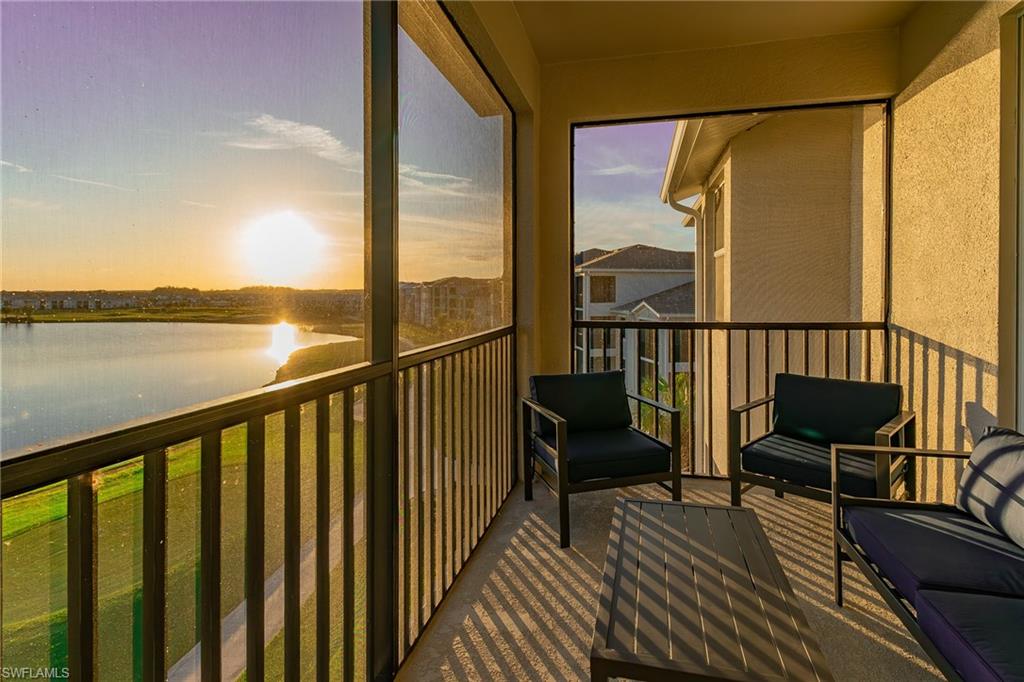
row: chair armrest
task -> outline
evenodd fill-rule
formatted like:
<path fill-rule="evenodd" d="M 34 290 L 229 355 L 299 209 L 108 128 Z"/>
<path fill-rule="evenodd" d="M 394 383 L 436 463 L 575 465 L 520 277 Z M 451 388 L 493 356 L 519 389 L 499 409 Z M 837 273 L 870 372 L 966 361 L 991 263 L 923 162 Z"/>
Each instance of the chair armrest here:
<path fill-rule="evenodd" d="M 832 455 L 845 454 L 863 457 L 875 457 L 881 455 L 896 455 L 956 459 L 969 459 L 971 453 L 967 452 L 891 446 L 832 444 Z"/>
<path fill-rule="evenodd" d="M 894 438 L 898 433 L 914 423 L 916 414 L 912 411 L 902 411 L 891 420 L 876 431 L 876 443 L 884 442 L 891 444 Z"/>
<path fill-rule="evenodd" d="M 553 456 L 556 462 L 556 469 L 558 474 L 560 490 L 568 483 L 567 448 L 567 422 L 564 418 L 530 398 L 521 398 L 523 418 L 523 444 L 525 461 L 532 461 L 527 455 L 530 451 L 530 447 L 540 447 Z M 530 442 L 530 437 L 536 435 L 532 427 L 532 421 L 529 416 L 531 412 L 551 422 L 555 428 L 556 444 L 554 448 L 541 438 L 535 438 Z"/>
<path fill-rule="evenodd" d="M 843 496 L 839 488 L 839 455 L 843 454 L 861 457 L 877 458 L 883 456 L 925 457 L 960 460 L 969 459 L 971 454 L 967 452 L 927 449 L 910 447 L 835 444 L 831 445 L 831 482 L 833 525 L 834 532 L 838 532 L 841 527 L 842 521 L 841 512 Z M 941 506 L 926 503 L 910 502 L 902 502 L 898 504 L 903 507 L 912 507 L 923 510 L 937 508 Z M 881 498 L 864 498 L 856 497 L 860 500 L 877 500 Z M 844 497 L 855 497 L 848 495 Z"/>
<path fill-rule="evenodd" d="M 565 424 L 566 420 L 554 412 L 546 408 L 531 398 L 524 397 L 521 400 L 525 409 L 527 409 L 551 422 L 557 428 L 558 424 Z"/>
<path fill-rule="evenodd" d="M 636 400 L 639 402 L 671 414 L 679 412 L 679 409 L 672 406 L 641 395 L 632 393 L 627 391 L 627 398 Z"/>
<path fill-rule="evenodd" d="M 636 394 L 626 391 L 627 398 L 634 399 L 640 403 L 655 408 L 656 422 L 658 409 L 669 414 L 670 422 L 671 440 L 667 444 L 655 437 L 638 430 L 643 435 L 653 439 L 664 445 L 668 445 L 671 451 L 671 471 L 674 477 L 681 477 L 681 442 L 682 438 L 681 417 L 681 411 L 673 406 Z"/>
<path fill-rule="evenodd" d="M 730 412 L 738 414 L 742 414 L 761 406 L 766 405 L 774 401 L 775 397 L 773 393 L 736 407 L 730 408 Z"/>

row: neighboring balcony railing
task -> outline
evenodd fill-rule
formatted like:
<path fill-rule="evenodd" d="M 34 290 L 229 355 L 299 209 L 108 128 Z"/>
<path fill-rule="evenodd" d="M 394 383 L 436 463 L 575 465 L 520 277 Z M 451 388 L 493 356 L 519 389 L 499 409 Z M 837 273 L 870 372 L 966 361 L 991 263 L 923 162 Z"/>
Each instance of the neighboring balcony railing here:
<path fill-rule="evenodd" d="M 13 452 L 0 463 L 0 491 L 3 503 L 3 666 L 66 669 L 73 679 L 237 679 L 367 679 L 366 641 L 375 628 L 388 627 L 397 664 L 410 649 L 515 484 L 513 400 L 515 337 L 511 326 L 400 356 L 397 364 L 365 364 L 247 393 L 69 441 Z M 398 585 L 376 585 L 398 595 L 393 616 L 374 623 L 367 598 L 374 525 L 369 460 L 375 452 L 371 437 L 375 386 L 397 379 L 395 409 L 385 408 L 397 440 L 394 546 L 389 546 Z"/>
<path fill-rule="evenodd" d="M 573 322 L 573 371 L 584 372 L 624 369 L 629 390 L 680 409 L 683 417 L 682 471 L 684 475 L 726 476 L 726 435 L 729 408 L 772 393 L 773 377 L 778 372 L 878 381 L 887 379 L 889 335 L 884 322 L 819 322 L 797 323 L 763 322 L 666 322 L 579 320 Z M 642 428 L 656 437 L 668 433 L 668 416 L 650 405 L 635 403 L 632 407 Z M 768 406 L 747 412 L 743 425 L 745 441 L 770 430 L 771 415 Z"/>

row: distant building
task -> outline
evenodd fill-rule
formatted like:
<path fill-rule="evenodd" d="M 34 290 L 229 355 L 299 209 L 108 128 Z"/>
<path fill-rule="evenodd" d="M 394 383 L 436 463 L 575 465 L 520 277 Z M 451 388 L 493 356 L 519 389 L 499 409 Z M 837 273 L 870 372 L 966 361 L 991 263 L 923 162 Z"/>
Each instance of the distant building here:
<path fill-rule="evenodd" d="M 428 282 L 416 283 L 401 283 L 399 293 L 401 319 L 425 327 L 430 327 L 445 321 L 464 324 L 481 329 L 500 325 L 503 319 L 503 288 L 501 278 L 485 279 L 462 277 L 449 277 Z"/>
<path fill-rule="evenodd" d="M 575 269 L 576 299 L 576 311 L 578 319 L 641 319 L 633 316 L 641 313 L 648 316 L 642 319 L 693 319 L 694 252 L 670 250 L 641 244 L 636 244 L 598 255 L 588 260 L 582 259 Z M 660 295 L 657 306 L 652 306 L 651 301 L 655 295 Z M 679 287 L 690 284 L 689 296 Z M 577 254 L 584 257 L 595 249 Z M 689 299 L 689 311 L 682 307 Z M 661 312 L 655 312 L 660 306 Z"/>

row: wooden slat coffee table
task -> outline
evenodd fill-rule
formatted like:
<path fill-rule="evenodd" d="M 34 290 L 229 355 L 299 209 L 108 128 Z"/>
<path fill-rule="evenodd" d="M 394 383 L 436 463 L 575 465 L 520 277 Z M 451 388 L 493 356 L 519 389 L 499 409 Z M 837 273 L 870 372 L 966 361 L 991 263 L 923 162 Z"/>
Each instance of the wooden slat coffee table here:
<path fill-rule="evenodd" d="M 594 680 L 622 677 L 639 680 L 833 680 L 777 558 L 754 512 L 750 509 L 643 500 L 620 500 L 614 515 L 597 614 L 591 657 L 591 675 Z"/>

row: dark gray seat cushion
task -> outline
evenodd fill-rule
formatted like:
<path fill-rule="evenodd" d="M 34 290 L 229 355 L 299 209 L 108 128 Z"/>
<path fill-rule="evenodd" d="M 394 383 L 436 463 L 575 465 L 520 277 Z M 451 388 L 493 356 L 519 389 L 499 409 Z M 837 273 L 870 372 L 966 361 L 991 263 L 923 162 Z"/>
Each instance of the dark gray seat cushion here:
<path fill-rule="evenodd" d="M 801 440 L 823 443 L 874 444 L 875 432 L 899 414 L 902 390 L 898 384 L 831 379 L 781 373 L 775 377 L 774 425 L 772 432 Z"/>
<path fill-rule="evenodd" d="M 583 432 L 625 428 L 633 422 L 627 400 L 623 370 L 580 374 L 554 375 L 537 375 L 530 378 L 531 394 L 534 400 L 566 420 L 568 432 Z M 548 419 L 537 419 L 535 428 L 544 436 L 554 435 L 555 429 Z"/>
<path fill-rule="evenodd" d="M 975 445 L 967 466 L 963 473 L 958 487 L 956 503 L 958 507 L 1005 535 L 1019 546 L 1024 548 L 1024 435 L 1007 428 L 989 427 Z"/>
<path fill-rule="evenodd" d="M 569 481 L 573 483 L 602 478 L 618 478 L 670 471 L 671 450 L 632 428 L 623 429 L 572 433 L 568 436 L 567 456 Z M 555 461 L 545 448 L 535 446 L 534 451 L 554 469 Z M 542 439 L 554 449 L 555 445 L 555 436 L 547 436 Z"/>
<path fill-rule="evenodd" d="M 920 590 L 915 601 L 920 626 L 939 651 L 956 669 L 962 678 L 971 682 L 1024 681 L 1024 599 L 1012 597 L 944 591 Z"/>
<path fill-rule="evenodd" d="M 1024 550 L 985 524 L 960 511 L 921 511 L 904 508 L 853 506 L 845 508 L 845 518 L 850 534 L 880 571 L 892 582 L 903 596 L 913 603 L 918 590 L 931 588 L 979 592 L 1024 597 Z"/>
<path fill-rule="evenodd" d="M 769 434 L 745 446 L 741 451 L 742 470 L 778 478 L 797 484 L 829 490 L 831 486 L 831 454 L 829 446 L 801 440 L 778 434 Z M 844 494 L 873 497 L 876 491 L 875 482 L 874 459 L 844 456 L 840 459 L 840 487 Z"/>

